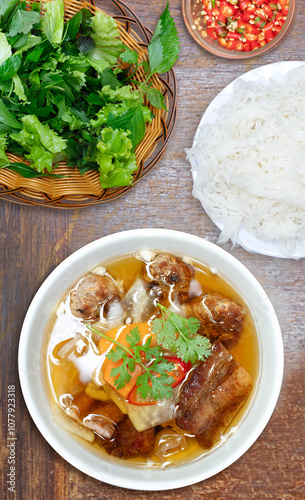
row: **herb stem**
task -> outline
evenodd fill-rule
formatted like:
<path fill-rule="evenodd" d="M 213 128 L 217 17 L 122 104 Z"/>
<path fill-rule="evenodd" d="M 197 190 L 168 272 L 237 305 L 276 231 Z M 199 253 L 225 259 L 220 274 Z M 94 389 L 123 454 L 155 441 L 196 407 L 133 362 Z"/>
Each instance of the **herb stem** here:
<path fill-rule="evenodd" d="M 119 342 L 115 340 L 103 333 L 99 331 L 87 323 L 85 323 L 85 327 L 86 325 L 90 330 L 104 338 L 112 343 L 113 343 L 120 347 L 133 357 L 135 359 L 133 352 Z"/>
<path fill-rule="evenodd" d="M 177 333 L 185 339 L 187 339 L 187 337 L 179 327 L 175 321 L 174 322 L 173 316 L 174 316 L 166 307 L 159 303 L 158 305 L 160 308 L 162 312 L 162 318 L 164 323 L 165 321 L 165 311 L 168 315 L 168 320 L 173 324 L 175 328 Z"/>
<path fill-rule="evenodd" d="M 136 359 L 136 357 L 133 352 L 134 351 L 130 350 L 125 346 L 119 342 L 111 338 L 105 334 L 99 331 L 86 322 L 85 324 L 90 330 L 120 347 L 132 357 L 136 362 L 138 364 L 147 372 L 151 375 L 153 376 L 152 372 L 149 368 L 140 361 Z"/>

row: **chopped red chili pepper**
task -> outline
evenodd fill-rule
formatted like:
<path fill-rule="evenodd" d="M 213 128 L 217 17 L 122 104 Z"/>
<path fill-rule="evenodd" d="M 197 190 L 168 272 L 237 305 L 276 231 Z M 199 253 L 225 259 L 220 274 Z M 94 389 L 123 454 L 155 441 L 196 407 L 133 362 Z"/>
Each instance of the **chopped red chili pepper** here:
<path fill-rule="evenodd" d="M 286 21 L 287 15 L 289 11 L 289 0 L 278 0 L 275 2 L 272 0 L 238 0 L 234 1 L 220 0 L 202 0 L 203 8 L 203 13 L 198 11 L 198 18 L 203 14 L 203 19 L 207 27 L 206 32 L 207 36 L 213 40 L 217 40 L 221 46 L 230 50 L 235 50 L 247 52 L 264 46 L 274 38 L 281 30 Z"/>

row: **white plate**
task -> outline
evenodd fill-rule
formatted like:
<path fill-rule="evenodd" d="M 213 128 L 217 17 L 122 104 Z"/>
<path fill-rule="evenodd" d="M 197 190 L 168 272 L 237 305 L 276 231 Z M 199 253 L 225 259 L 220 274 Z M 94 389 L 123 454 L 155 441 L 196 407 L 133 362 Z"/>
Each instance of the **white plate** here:
<path fill-rule="evenodd" d="M 238 459 L 252 446 L 263 430 L 272 414 L 277 401 L 281 386 L 283 373 L 283 348 L 281 332 L 275 312 L 264 290 L 251 273 L 236 259 L 220 247 L 198 237 L 185 233 L 163 229 L 140 229 L 110 235 L 93 242 L 80 249 L 65 260 L 49 275 L 36 294 L 29 308 L 23 325 L 20 339 L 18 364 L 21 387 L 27 407 L 36 425 L 49 444 L 67 461 L 82 472 L 99 480 L 117 486 L 138 490 L 165 490 L 183 487 L 211 477 L 229 466 Z M 125 253 L 135 252 L 144 248 L 182 254 L 216 269 L 243 297 L 249 306 L 256 326 L 258 337 L 260 365 L 259 374 L 250 405 L 239 423 L 225 440 L 201 458 L 188 464 L 165 470 L 153 468 L 142 469 L 114 459 L 110 456 L 106 458 L 95 449 L 84 445 L 55 424 L 52 417 L 52 406 L 49 394 L 46 370 L 46 345 L 45 337 L 50 321 L 50 317 L 64 295 L 84 274 L 98 265 L 113 259 Z"/>
<path fill-rule="evenodd" d="M 240 80 L 255 82 L 263 84 L 268 84 L 268 80 L 271 78 L 277 81 L 281 82 L 284 74 L 305 63 L 302 61 L 284 61 L 270 64 L 256 68 L 242 75 L 233 81 L 218 94 L 210 104 L 203 115 L 194 138 L 193 146 L 196 144 L 198 137 L 200 127 L 204 124 L 214 124 L 219 119 L 219 115 L 216 111 L 231 98 L 235 83 Z M 285 256 L 281 253 L 277 242 L 272 242 L 259 239 L 243 227 L 240 227 L 237 234 L 237 243 L 246 250 L 252 253 L 258 253 L 274 257 L 278 257 L 285 258 Z M 296 258 L 300 258 L 305 257 L 305 237 L 302 241 L 303 246 L 298 247 L 291 253 L 291 257 Z M 223 224 L 213 219 L 204 205 L 202 206 L 219 229 L 223 230 Z M 196 172 L 193 172 L 193 179 L 196 180 Z"/>

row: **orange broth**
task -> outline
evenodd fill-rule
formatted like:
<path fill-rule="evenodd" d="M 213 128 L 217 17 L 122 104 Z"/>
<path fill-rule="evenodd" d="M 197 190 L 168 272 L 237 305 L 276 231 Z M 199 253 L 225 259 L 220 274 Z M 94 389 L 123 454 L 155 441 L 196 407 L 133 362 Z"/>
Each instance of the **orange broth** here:
<path fill-rule="evenodd" d="M 98 338 L 88 331 L 79 318 L 75 318 L 71 313 L 69 306 L 69 295 L 64 298 L 66 313 L 53 317 L 47 340 L 48 377 L 50 384 L 52 402 L 58 406 L 62 394 L 73 394 L 84 389 L 92 379 L 97 380 L 96 376 L 101 366 L 103 358 L 98 351 Z M 246 402 L 231 423 L 222 439 L 226 439 L 238 424 L 247 410 L 254 395 L 259 373 L 259 354 L 258 341 L 255 326 L 248 306 L 235 289 L 219 275 L 197 261 L 191 261 L 195 271 L 195 278 L 201 285 L 203 292 L 213 291 L 230 298 L 242 305 L 246 311 L 244 328 L 236 345 L 228 349 L 234 357 L 247 371 L 253 379 L 254 386 Z M 178 466 L 199 458 L 203 455 L 211 452 L 211 450 L 204 450 L 193 436 L 189 436 L 182 431 L 180 433 L 185 435 L 186 447 L 182 450 L 173 449 L 160 461 L 154 452 L 148 457 L 137 457 L 123 460 L 109 456 L 103 448 L 94 443 L 90 444 L 83 440 L 84 445 L 93 447 L 109 459 L 132 464 L 142 467 L 169 467 Z M 112 277 L 123 281 L 126 293 L 145 264 L 133 255 L 128 255 L 102 265 Z M 58 352 L 77 332 L 87 335 L 88 343 L 86 347 L 86 353 L 73 354 L 65 359 L 59 359 Z M 171 427 L 167 427 L 156 434 L 156 442 L 171 431 Z M 217 447 L 222 443 L 217 443 L 212 450 Z M 68 419 L 65 415 L 62 409 L 63 416 Z"/>

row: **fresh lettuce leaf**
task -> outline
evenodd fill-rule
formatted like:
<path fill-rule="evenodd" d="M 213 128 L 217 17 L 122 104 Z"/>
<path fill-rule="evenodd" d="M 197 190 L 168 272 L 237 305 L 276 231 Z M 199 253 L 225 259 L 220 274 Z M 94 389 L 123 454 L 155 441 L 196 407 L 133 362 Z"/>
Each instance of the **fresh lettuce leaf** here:
<path fill-rule="evenodd" d="M 101 89 L 99 95 L 106 103 L 97 113 L 95 118 L 92 118 L 90 123 L 93 128 L 97 128 L 107 124 L 114 128 L 119 128 L 130 131 L 130 137 L 134 147 L 141 141 L 145 133 L 145 122 L 151 121 L 152 115 L 150 111 L 147 107 L 142 105 L 143 99 L 141 93 L 137 90 L 133 90 L 131 86 L 124 86 L 112 90 L 108 84 Z"/>
<path fill-rule="evenodd" d="M 134 90 L 130 85 L 126 85 L 122 87 L 116 89 L 112 89 L 109 85 L 105 85 L 98 94 L 103 99 L 108 102 L 116 102 L 131 101 L 136 102 L 142 104 L 143 98 L 141 94 L 138 90 Z"/>
<path fill-rule="evenodd" d="M 52 46 L 56 47 L 60 45 L 62 41 L 64 29 L 64 0 L 54 0 L 49 3 L 46 3 L 45 6 L 46 11 L 43 17 L 42 22 L 42 30 Z"/>
<path fill-rule="evenodd" d="M 18 9 L 13 16 L 11 21 L 9 33 L 8 33 L 10 37 L 13 37 L 19 33 L 28 34 L 31 30 L 34 25 L 40 22 L 41 18 L 39 13 L 34 11 L 27 11 Z"/>
<path fill-rule="evenodd" d="M 100 74 L 107 68 L 114 66 L 117 62 L 118 58 L 121 53 L 124 46 L 123 45 L 119 38 L 119 31 L 116 23 L 114 19 L 99 11 L 97 11 L 92 19 L 91 24 L 92 33 L 90 36 L 95 44 L 95 48 L 86 54 L 86 59 L 95 70 Z"/>
<path fill-rule="evenodd" d="M 50 151 L 46 151 L 43 147 L 37 144 L 33 144 L 29 149 L 30 153 L 24 156 L 30 161 L 32 167 L 36 169 L 38 173 L 43 173 L 45 169 L 50 173 L 52 172 L 53 168 L 53 155 Z"/>
<path fill-rule="evenodd" d="M 112 188 L 131 185 L 132 181 L 132 174 L 137 168 L 136 156 L 134 155 L 132 144 L 127 132 L 118 129 L 114 130 L 111 127 L 103 129 L 102 134 L 101 133 L 102 138 L 97 145 L 97 162 L 99 166 L 100 182 L 102 189 Z"/>
<path fill-rule="evenodd" d="M 0 32 L 0 65 L 2 65 L 6 60 L 12 56 L 12 52 L 11 45 L 8 43 L 7 38 L 5 34 Z"/>
<path fill-rule="evenodd" d="M 81 128 L 83 124 L 82 120 L 73 113 L 72 113 L 70 109 L 69 108 L 65 110 L 61 116 L 61 120 L 68 124 L 71 131 L 80 129 Z"/>
<path fill-rule="evenodd" d="M 129 109 L 136 107 L 133 101 L 126 100 L 118 104 L 113 103 L 109 103 L 103 106 L 96 114 L 96 118 L 91 119 L 90 124 L 93 128 L 98 128 L 103 126 L 107 124 L 109 116 L 111 115 L 111 119 L 118 118 L 125 114 Z M 152 122 L 153 116 L 149 108 L 142 105 L 143 116 L 144 118 L 144 122 Z"/>
<path fill-rule="evenodd" d="M 25 150 L 30 152 L 26 156 L 30 161 L 32 165 L 37 171 L 42 172 L 46 169 L 51 172 L 53 167 L 52 166 L 53 156 L 57 153 L 62 152 L 66 147 L 66 141 L 63 139 L 46 124 L 42 124 L 35 115 L 27 115 L 22 118 L 23 128 L 20 132 L 11 134 L 11 138 L 20 144 Z"/>
<path fill-rule="evenodd" d="M 7 166 L 10 163 L 6 155 L 7 139 L 7 138 L 6 134 L 1 133 L 0 136 L 0 168 Z"/>

